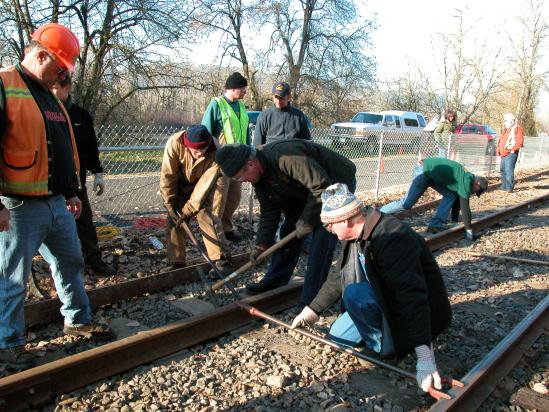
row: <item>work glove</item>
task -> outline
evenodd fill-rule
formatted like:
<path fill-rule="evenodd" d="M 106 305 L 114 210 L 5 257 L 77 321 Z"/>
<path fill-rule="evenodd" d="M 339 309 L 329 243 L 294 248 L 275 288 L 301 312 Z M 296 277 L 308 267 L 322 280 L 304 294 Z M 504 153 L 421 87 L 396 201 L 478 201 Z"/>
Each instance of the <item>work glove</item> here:
<path fill-rule="evenodd" d="M 191 208 L 188 203 L 185 203 L 180 213 L 180 216 L 177 222 L 179 224 L 180 224 L 184 221 L 185 222 L 189 222 L 192 217 L 196 214 Z"/>
<path fill-rule="evenodd" d="M 256 265 L 262 262 L 264 260 L 259 257 L 266 249 L 266 247 L 258 245 L 255 245 L 252 249 L 249 254 L 249 258 L 250 262 L 254 265 Z"/>
<path fill-rule="evenodd" d="M 291 329 L 295 329 L 297 327 L 301 327 L 307 325 L 311 325 L 315 323 L 319 320 L 319 316 L 311 309 L 307 306 L 305 306 L 299 315 L 296 316 L 291 325 Z"/>
<path fill-rule="evenodd" d="M 171 220 L 176 225 L 180 217 L 177 213 L 173 207 L 168 207 L 167 210 L 167 212 Z"/>
<path fill-rule="evenodd" d="M 474 237 L 472 229 L 466 229 L 466 233 L 465 235 L 466 239 L 471 240 L 471 241 L 474 240 Z"/>
<path fill-rule="evenodd" d="M 314 230 L 314 225 L 312 225 L 300 219 L 296 222 L 295 229 L 297 238 L 301 238 L 305 237 L 309 234 Z"/>
<path fill-rule="evenodd" d="M 94 178 L 93 190 L 96 194 L 97 196 L 101 196 L 104 192 L 106 184 L 103 178 L 103 173 L 95 173 Z"/>
<path fill-rule="evenodd" d="M 428 391 L 432 384 L 437 389 L 441 389 L 441 378 L 438 372 L 432 347 L 426 345 L 422 345 L 414 348 L 417 356 L 416 373 L 416 378 L 418 385 L 424 392 L 428 392 Z"/>

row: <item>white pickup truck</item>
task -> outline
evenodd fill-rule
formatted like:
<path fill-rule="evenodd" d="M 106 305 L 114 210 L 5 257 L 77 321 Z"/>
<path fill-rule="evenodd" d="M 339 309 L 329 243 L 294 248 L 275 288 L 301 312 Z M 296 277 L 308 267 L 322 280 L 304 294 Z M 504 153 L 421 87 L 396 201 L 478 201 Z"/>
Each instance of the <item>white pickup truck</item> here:
<path fill-rule="evenodd" d="M 401 111 L 383 111 L 378 113 L 374 112 L 358 112 L 349 122 L 331 124 L 333 146 L 340 147 L 347 143 L 366 143 L 371 150 L 378 146 L 382 131 L 383 133 L 383 145 L 413 146 L 420 138 L 426 123 L 424 116 L 420 113 Z"/>

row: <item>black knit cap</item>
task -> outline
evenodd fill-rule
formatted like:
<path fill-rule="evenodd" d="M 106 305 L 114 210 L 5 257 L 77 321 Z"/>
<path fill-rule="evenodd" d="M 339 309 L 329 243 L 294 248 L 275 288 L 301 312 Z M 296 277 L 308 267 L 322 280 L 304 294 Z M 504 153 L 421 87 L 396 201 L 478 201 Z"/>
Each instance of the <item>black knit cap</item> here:
<path fill-rule="evenodd" d="M 202 125 L 190 125 L 187 129 L 184 135 L 184 142 L 185 146 L 194 149 L 201 149 L 209 146 L 212 141 L 212 137 L 210 133 L 206 127 Z"/>
<path fill-rule="evenodd" d="M 233 176 L 245 165 L 246 161 L 250 159 L 254 150 L 252 147 L 245 144 L 228 144 L 230 145 L 225 145 L 218 149 L 216 155 L 216 161 L 226 176 L 231 177 Z"/>
<path fill-rule="evenodd" d="M 245 77 L 244 77 L 238 72 L 233 72 L 227 79 L 225 85 L 225 89 L 237 89 L 245 87 L 247 87 L 248 83 Z"/>

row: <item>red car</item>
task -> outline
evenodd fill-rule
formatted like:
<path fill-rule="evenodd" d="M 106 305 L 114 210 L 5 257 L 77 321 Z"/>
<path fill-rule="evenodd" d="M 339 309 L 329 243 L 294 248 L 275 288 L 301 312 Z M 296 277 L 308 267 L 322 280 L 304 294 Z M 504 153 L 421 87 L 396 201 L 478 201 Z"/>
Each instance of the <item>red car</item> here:
<path fill-rule="evenodd" d="M 481 139 L 485 143 L 486 151 L 486 155 L 496 155 L 496 148 L 497 134 L 490 126 L 476 123 L 458 124 L 454 131 L 456 138 L 456 143 L 465 145 L 468 143 L 477 143 L 477 139 Z"/>

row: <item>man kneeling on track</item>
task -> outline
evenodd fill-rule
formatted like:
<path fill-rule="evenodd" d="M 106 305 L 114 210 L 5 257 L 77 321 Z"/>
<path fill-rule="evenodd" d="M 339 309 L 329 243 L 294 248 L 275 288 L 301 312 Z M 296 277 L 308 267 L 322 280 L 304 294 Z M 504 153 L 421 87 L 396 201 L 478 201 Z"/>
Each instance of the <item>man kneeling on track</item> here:
<path fill-rule="evenodd" d="M 459 197 L 459 206 L 462 212 L 467 239 L 473 240 L 473 234 L 471 222 L 471 212 L 469 204 L 469 198 L 474 192 L 478 197 L 487 190 L 488 182 L 486 178 L 469 173 L 460 163 L 447 159 L 436 157 L 431 157 L 418 160 L 418 164 L 422 166 L 422 170 L 418 170 L 414 177 L 406 195 L 401 199 L 390 203 L 380 208 L 381 213 L 393 214 L 412 208 L 428 187 L 431 187 L 443 196 L 435 214 L 429 224 L 427 231 L 431 233 L 436 233 L 442 231 L 448 219 L 449 214 L 455 202 Z M 453 218 L 457 222 L 457 213 Z"/>
<path fill-rule="evenodd" d="M 203 125 L 190 125 L 186 131 L 176 133 L 170 137 L 166 145 L 161 168 L 160 189 L 164 204 L 168 212 L 168 217 L 166 229 L 167 249 L 167 258 L 173 269 L 185 266 L 185 232 L 179 227 L 183 222 L 187 222 L 196 214 L 208 255 L 222 274 L 230 274 L 234 269 L 227 259 L 229 254 L 223 241 L 223 234 L 220 221 L 212 213 L 213 192 L 217 186 L 223 184 L 222 176 L 219 167 L 215 162 L 216 147 L 212 137 L 208 130 Z"/>
<path fill-rule="evenodd" d="M 350 192 L 345 184 L 337 183 L 323 191 L 321 219 L 325 227 L 344 241 L 336 272 L 332 272 L 310 305 L 305 307 L 292 323 L 292 328 L 317 322 L 320 314 L 342 296 L 344 312 L 332 325 L 328 336 L 334 341 L 351 346 L 364 345 L 382 358 L 401 357 L 415 350 L 417 357 L 417 383 L 426 392 L 432 384 L 439 390 L 441 386 L 441 379 L 436 366 L 432 341 L 448 327 L 451 321 L 451 308 L 439 267 L 423 238 L 395 217 L 381 213 L 374 208 L 367 208 Z"/>

